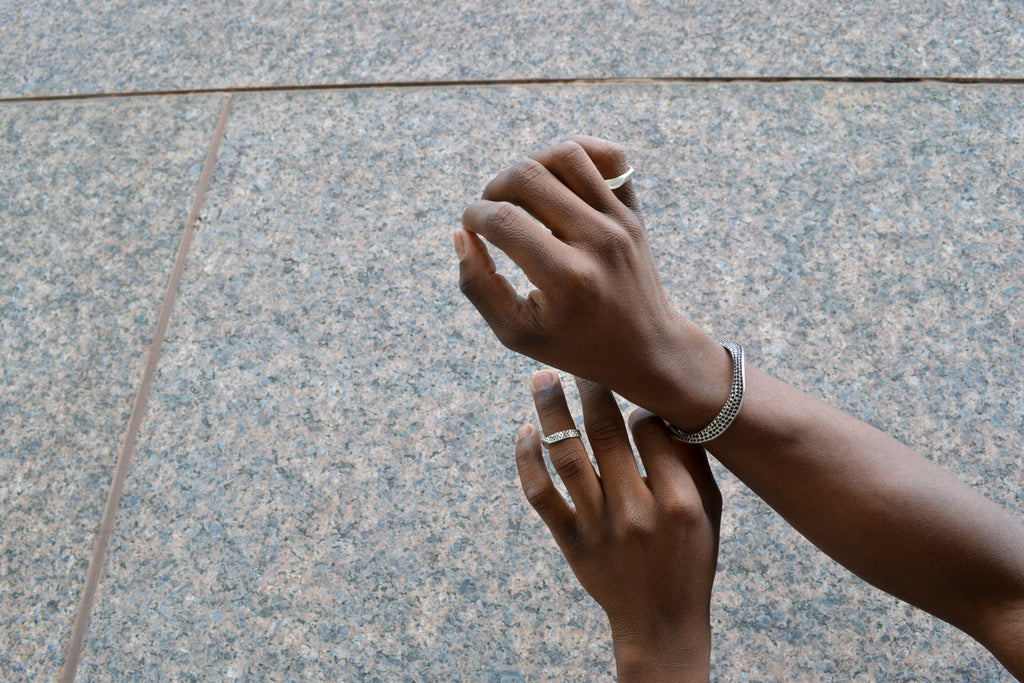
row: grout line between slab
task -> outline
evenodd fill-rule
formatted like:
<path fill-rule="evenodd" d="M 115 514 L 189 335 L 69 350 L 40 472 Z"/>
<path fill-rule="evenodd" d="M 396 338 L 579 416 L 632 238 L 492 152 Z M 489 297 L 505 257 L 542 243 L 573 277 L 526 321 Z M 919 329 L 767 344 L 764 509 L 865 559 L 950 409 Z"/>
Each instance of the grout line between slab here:
<path fill-rule="evenodd" d="M 166 96 L 189 96 L 220 93 L 231 94 L 300 92 L 305 91 L 333 91 L 379 89 L 409 89 L 538 85 L 587 85 L 676 84 L 728 84 L 733 83 L 788 84 L 812 83 L 833 84 L 885 84 L 900 85 L 925 83 L 953 85 L 1024 86 L 1024 78 L 998 77 L 897 77 L 874 76 L 854 77 L 803 76 L 721 76 L 717 77 L 625 77 L 591 78 L 580 77 L 552 78 L 438 80 L 384 81 L 341 83 L 273 85 L 269 86 L 244 86 L 204 89 L 152 90 L 51 95 L 32 95 L 0 98 L 0 104 L 36 102 Z"/>
<path fill-rule="evenodd" d="M 156 328 L 147 354 L 145 367 L 121 445 L 94 548 L 87 571 L 60 680 L 64 683 L 70 683 L 75 680 L 96 595 L 134 451 L 139 429 L 145 414 L 162 344 L 174 306 L 176 295 L 198 223 L 217 158 L 217 153 L 225 131 L 234 95 L 225 94 L 189 212 L 187 216 L 175 259 L 159 312 Z"/>

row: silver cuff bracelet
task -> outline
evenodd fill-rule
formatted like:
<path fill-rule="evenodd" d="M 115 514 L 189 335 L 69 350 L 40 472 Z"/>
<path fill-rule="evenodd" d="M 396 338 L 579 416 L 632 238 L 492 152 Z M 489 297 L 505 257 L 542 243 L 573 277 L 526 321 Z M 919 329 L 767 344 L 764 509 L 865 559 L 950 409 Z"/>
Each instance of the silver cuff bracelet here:
<path fill-rule="evenodd" d="M 733 360 L 733 374 L 731 390 L 724 406 L 718 414 L 705 428 L 694 434 L 689 434 L 668 423 L 667 427 L 674 438 L 686 443 L 699 444 L 713 440 L 726 431 L 733 421 L 738 413 L 743 399 L 745 387 L 745 375 L 744 354 L 742 346 L 733 340 L 719 340 L 720 344 L 728 350 Z"/>

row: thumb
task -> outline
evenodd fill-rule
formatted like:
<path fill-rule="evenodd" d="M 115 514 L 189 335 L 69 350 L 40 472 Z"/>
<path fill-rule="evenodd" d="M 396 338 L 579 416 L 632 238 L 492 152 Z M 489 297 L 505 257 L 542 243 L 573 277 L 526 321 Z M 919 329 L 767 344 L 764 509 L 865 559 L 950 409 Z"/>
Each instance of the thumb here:
<path fill-rule="evenodd" d="M 536 313 L 535 301 L 520 296 L 506 278 L 497 273 L 495 264 L 481 238 L 465 228 L 455 230 L 454 243 L 456 252 L 459 257 L 459 282 L 461 291 L 479 312 L 503 345 L 515 351 L 522 352 L 541 332 Z"/>

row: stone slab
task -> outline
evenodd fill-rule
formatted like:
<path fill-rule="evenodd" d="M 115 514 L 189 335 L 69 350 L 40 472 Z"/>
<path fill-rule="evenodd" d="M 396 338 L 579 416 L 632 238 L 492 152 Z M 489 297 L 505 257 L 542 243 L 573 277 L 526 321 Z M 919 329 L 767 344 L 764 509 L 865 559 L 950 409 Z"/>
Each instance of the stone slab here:
<path fill-rule="evenodd" d="M 629 148 L 663 276 L 676 304 L 712 331 L 746 342 L 752 362 L 890 431 L 1023 516 L 1021 352 L 1024 339 L 1020 243 L 1024 96 L 1018 88 L 938 85 L 711 84 L 499 87 L 248 95 L 237 100 L 142 432 L 81 669 L 85 680 L 119 671 L 123 680 L 405 680 L 592 680 L 614 671 L 604 617 L 579 587 L 517 486 L 511 451 L 515 428 L 532 417 L 526 383 L 536 364 L 501 349 L 457 290 L 451 231 L 492 174 L 536 147 L 580 131 L 616 139 Z M 714 671 L 721 680 L 1011 680 L 987 652 L 950 627 L 869 588 L 807 544 L 729 474 L 718 468 L 726 509 L 714 605 Z"/>
<path fill-rule="evenodd" d="M 61 665 L 111 476 L 190 199 L 217 112 L 217 97 L 205 96 L 156 100 L 0 105 L 0 385 L 0 663 L 0 680 L 52 680 Z"/>
<path fill-rule="evenodd" d="M 0 97 L 414 81 L 553 78 L 764 77 L 917 77 L 1020 78 L 1024 69 L 1024 5 L 1013 0 L 822 3 L 816 0 L 788 2 L 696 0 L 684 3 L 655 0 L 554 3 L 537 0 L 505 0 L 487 3 L 411 3 L 406 0 L 324 2 L 317 0 L 194 3 L 187 0 L 76 2 L 57 0 L 30 3 L 3 0 L 0 13 Z"/>

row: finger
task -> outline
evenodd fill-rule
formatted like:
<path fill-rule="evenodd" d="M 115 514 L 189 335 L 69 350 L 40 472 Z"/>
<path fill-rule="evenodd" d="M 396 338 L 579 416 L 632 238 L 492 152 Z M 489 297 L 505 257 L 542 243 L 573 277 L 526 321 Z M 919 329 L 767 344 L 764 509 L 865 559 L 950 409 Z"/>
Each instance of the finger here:
<path fill-rule="evenodd" d="M 599 512 L 603 505 L 603 494 L 600 482 L 581 438 L 569 438 L 549 445 L 548 452 L 553 466 L 565 485 L 581 517 L 591 518 Z M 576 427 L 566 402 L 560 381 L 555 373 L 549 370 L 544 370 L 535 374 L 532 383 L 534 401 L 543 432 L 549 435 Z"/>
<path fill-rule="evenodd" d="M 630 416 L 630 424 L 647 431 L 652 438 L 657 440 L 657 447 L 650 452 L 655 470 L 662 469 L 664 475 L 656 476 L 647 471 L 655 497 L 669 502 L 673 500 L 672 489 L 690 496 L 695 491 L 705 512 L 718 529 L 722 516 L 722 496 L 708 460 L 708 453 L 699 444 L 685 443 L 672 437 L 663 419 L 640 409 Z M 648 462 L 638 439 L 643 440 L 645 436 L 638 436 L 635 430 L 633 436 L 646 469 Z M 664 457 L 673 453 L 675 457 Z M 656 491 L 653 486 L 660 487 Z"/>
<path fill-rule="evenodd" d="M 528 425 L 521 428 L 518 433 L 515 452 L 517 469 L 524 494 L 530 504 L 549 528 L 557 543 L 561 546 L 568 540 L 576 525 L 576 517 L 571 507 L 556 488 L 549 474 L 543 458 L 540 436 L 534 427 Z"/>
<path fill-rule="evenodd" d="M 598 138 L 584 135 L 570 136 L 569 140 L 579 145 L 584 149 L 604 179 L 617 177 L 625 173 L 629 167 L 625 151 L 618 145 L 612 142 Z M 635 191 L 634 180 L 630 179 L 621 187 L 613 192 L 617 198 L 638 216 L 642 213 Z"/>
<path fill-rule="evenodd" d="M 576 381 L 579 389 L 587 435 L 600 471 L 600 480 L 605 493 L 615 504 L 627 498 L 643 495 L 646 491 L 633 452 L 620 410 L 611 391 L 598 383 L 577 377 Z"/>
<path fill-rule="evenodd" d="M 530 340 L 541 334 L 535 299 L 521 297 L 504 277 L 497 273 L 495 263 L 488 253 L 485 245 L 479 237 L 463 229 L 457 229 L 454 236 L 455 248 L 460 258 L 460 289 L 476 308 L 501 342 L 506 346 L 515 350 L 526 347 Z"/>
<path fill-rule="evenodd" d="M 630 416 L 629 425 L 648 476 L 648 484 L 656 499 L 670 507 L 688 506 L 695 501 L 700 501 L 705 508 L 702 488 L 707 487 L 703 475 L 694 476 L 694 472 L 698 469 L 689 453 L 680 453 L 676 440 L 672 438 L 661 419 L 646 410 L 637 409 Z"/>
<path fill-rule="evenodd" d="M 625 206 L 617 195 L 609 187 L 606 179 L 621 175 L 625 170 L 614 175 L 604 176 L 585 149 L 574 140 L 568 140 L 535 153 L 532 158 L 544 166 L 573 193 L 597 211 L 614 217 L 621 221 L 636 219 L 630 214 L 630 208 Z"/>
<path fill-rule="evenodd" d="M 523 208 L 560 239 L 570 242 L 578 240 L 587 229 L 603 217 L 585 199 L 580 197 L 547 167 L 534 159 L 526 159 L 499 173 L 486 187 L 483 194 L 485 200 L 510 203 Z M 590 183 L 603 183 L 594 167 L 591 172 Z M 616 201 L 605 187 L 609 200 Z"/>
<path fill-rule="evenodd" d="M 722 496 L 709 464 L 707 452 L 701 445 L 689 444 L 672 439 L 673 445 L 680 461 L 686 468 L 688 473 L 699 491 L 705 510 L 717 529 L 720 523 L 722 508 Z"/>
<path fill-rule="evenodd" d="M 574 261 L 574 250 L 520 210 L 512 202 L 483 200 L 470 205 L 463 213 L 463 227 L 467 230 L 482 236 L 509 256 L 523 271 L 532 283 L 543 289 L 557 284 L 558 274 L 566 263 Z"/>

